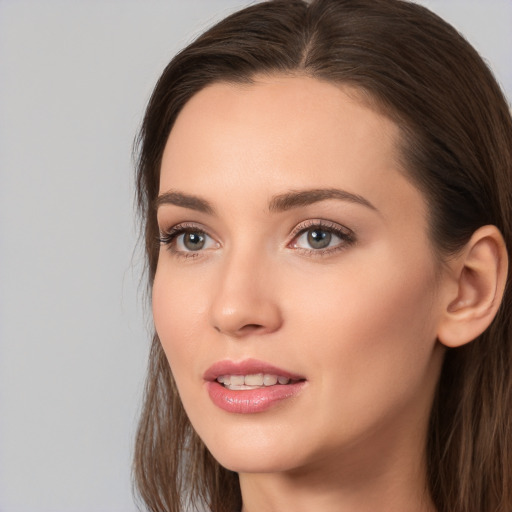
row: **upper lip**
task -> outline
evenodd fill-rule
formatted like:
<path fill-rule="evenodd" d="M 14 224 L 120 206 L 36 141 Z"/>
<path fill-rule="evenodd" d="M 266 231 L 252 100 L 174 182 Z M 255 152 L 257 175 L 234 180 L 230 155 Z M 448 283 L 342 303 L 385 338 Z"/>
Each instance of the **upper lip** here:
<path fill-rule="evenodd" d="M 228 375 L 250 375 L 262 373 L 286 377 L 292 380 L 304 380 L 304 377 L 273 365 L 266 362 L 253 359 L 247 359 L 237 362 L 229 360 L 224 360 L 216 362 L 206 370 L 203 376 L 204 380 L 209 381 L 215 381 L 219 376 Z"/>

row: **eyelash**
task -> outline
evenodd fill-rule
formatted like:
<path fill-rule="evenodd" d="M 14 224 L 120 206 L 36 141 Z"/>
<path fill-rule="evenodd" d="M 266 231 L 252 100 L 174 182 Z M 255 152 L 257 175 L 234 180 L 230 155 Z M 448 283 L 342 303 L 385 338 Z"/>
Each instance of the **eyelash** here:
<path fill-rule="evenodd" d="M 315 257 L 327 256 L 344 249 L 352 245 L 357 241 L 353 231 L 338 224 L 323 220 L 309 220 L 296 226 L 291 234 L 291 241 L 287 245 L 302 254 Z M 196 224 L 183 223 L 174 226 L 167 231 L 161 231 L 158 238 L 160 245 L 164 246 L 176 256 L 182 258 L 195 258 L 200 256 L 205 250 L 191 251 L 182 251 L 175 248 L 177 238 L 183 234 L 192 233 L 200 233 L 207 237 L 212 238 L 206 231 Z M 314 229 L 332 234 L 339 238 L 340 242 L 334 246 L 320 249 L 297 247 L 292 246 L 302 235 Z"/>
<path fill-rule="evenodd" d="M 310 231 L 317 230 L 329 233 L 339 238 L 340 242 L 334 246 L 321 249 L 294 247 L 294 249 L 307 256 L 320 257 L 327 256 L 345 249 L 356 242 L 355 233 L 350 229 L 333 222 L 317 219 L 319 220 L 309 220 L 298 225 L 292 232 L 292 240 L 289 245 L 296 243 L 300 236 Z"/>
<path fill-rule="evenodd" d="M 174 226 L 167 231 L 160 231 L 158 239 L 160 245 L 164 246 L 175 255 L 182 258 L 195 258 L 199 256 L 202 251 L 180 251 L 175 248 L 176 239 L 181 235 L 189 233 L 201 233 L 209 237 L 205 230 L 194 224 L 183 223 Z"/>

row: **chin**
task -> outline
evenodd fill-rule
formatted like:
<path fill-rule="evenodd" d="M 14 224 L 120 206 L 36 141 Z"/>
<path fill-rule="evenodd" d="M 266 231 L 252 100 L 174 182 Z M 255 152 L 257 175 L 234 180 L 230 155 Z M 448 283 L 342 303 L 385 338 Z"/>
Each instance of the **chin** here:
<path fill-rule="evenodd" d="M 229 470 L 240 473 L 266 473 L 281 472 L 289 470 L 300 465 L 300 455 L 297 451 L 296 445 L 289 446 L 285 441 L 277 439 L 259 439 L 248 429 L 245 436 L 241 428 L 237 441 L 231 438 L 205 443 L 208 449 L 215 459 L 224 467 Z"/>
<path fill-rule="evenodd" d="M 213 456 L 218 461 L 220 465 L 231 471 L 239 473 L 281 473 L 292 469 L 296 466 L 283 455 L 274 453 L 269 457 L 261 452 L 257 454 L 248 453 L 228 454 L 223 453 L 220 457 Z"/>

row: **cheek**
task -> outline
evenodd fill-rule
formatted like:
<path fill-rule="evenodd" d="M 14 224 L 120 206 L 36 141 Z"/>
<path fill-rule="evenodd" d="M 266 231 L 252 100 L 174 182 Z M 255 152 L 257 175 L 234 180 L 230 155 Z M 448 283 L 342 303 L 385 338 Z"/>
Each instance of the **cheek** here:
<path fill-rule="evenodd" d="M 391 259 L 380 257 L 381 265 L 370 265 L 361 260 L 328 279 L 317 280 L 306 295 L 298 289 L 293 292 L 294 304 L 289 307 L 300 308 L 295 319 L 296 327 L 311 366 L 319 369 L 314 376 L 325 390 L 325 409 L 334 403 L 343 404 L 340 414 L 346 415 L 349 410 L 359 417 L 366 411 L 375 417 L 397 408 L 423 394 L 422 388 L 435 381 L 437 368 L 432 365 L 434 349 L 436 345 L 435 277 L 430 260 L 395 263 Z"/>
<path fill-rule="evenodd" d="M 323 269 L 321 273 L 312 269 L 311 273 L 302 272 L 290 277 L 286 284 L 288 300 L 287 307 L 291 315 L 298 316 L 294 320 L 310 326 L 310 330 L 319 329 L 317 334 L 329 332 L 331 338 L 337 339 L 341 342 L 348 338 L 358 337 L 361 344 L 372 339 L 377 342 L 388 334 L 399 339 L 398 333 L 420 333 L 431 328 L 434 333 L 435 314 L 434 309 L 436 289 L 434 269 L 431 262 L 427 257 L 420 261 L 417 257 L 409 262 L 403 258 L 399 261 L 391 251 L 381 251 L 385 254 L 367 256 L 356 252 L 353 257 L 347 258 L 344 265 Z"/>
<path fill-rule="evenodd" d="M 186 369 L 189 376 L 193 368 L 193 364 L 197 357 L 197 347 L 200 340 L 200 332 L 208 306 L 204 288 L 201 284 L 203 280 L 197 279 L 192 282 L 170 272 L 163 265 L 157 269 L 152 292 L 152 304 L 154 324 L 158 335 L 174 375 L 178 380 L 181 373 Z"/>

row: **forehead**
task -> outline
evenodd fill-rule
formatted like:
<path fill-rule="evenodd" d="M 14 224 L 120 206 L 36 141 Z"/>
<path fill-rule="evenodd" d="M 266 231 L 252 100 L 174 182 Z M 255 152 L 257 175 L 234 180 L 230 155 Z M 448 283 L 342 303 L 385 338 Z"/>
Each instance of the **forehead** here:
<path fill-rule="evenodd" d="M 194 138 L 217 143 L 227 135 L 252 138 L 256 140 L 267 133 L 278 137 L 277 142 L 284 138 L 291 144 L 297 139 L 314 141 L 319 139 L 326 144 L 334 142 L 338 145 L 349 138 L 359 139 L 367 135 L 378 138 L 388 143 L 388 149 L 392 149 L 399 137 L 399 130 L 395 123 L 377 111 L 375 102 L 362 92 L 353 87 L 320 80 L 305 76 L 257 76 L 251 84 L 240 84 L 220 82 L 209 85 L 197 93 L 187 102 L 178 116 L 170 135 L 168 146 Z M 218 129 L 214 132 L 210 131 L 213 127 Z"/>
<path fill-rule="evenodd" d="M 233 194 L 250 193 L 253 197 L 259 190 L 266 197 L 293 189 L 338 187 L 380 201 L 386 194 L 398 199 L 397 193 L 409 184 L 399 167 L 397 149 L 400 133 L 396 124 L 364 102 L 360 93 L 354 89 L 304 76 L 256 77 L 253 84 L 215 83 L 200 91 L 189 100 L 179 115 L 168 139 L 162 160 L 160 192 L 176 189 L 207 196 L 218 190 L 223 190 L 225 199 L 230 198 L 230 190 Z"/>

